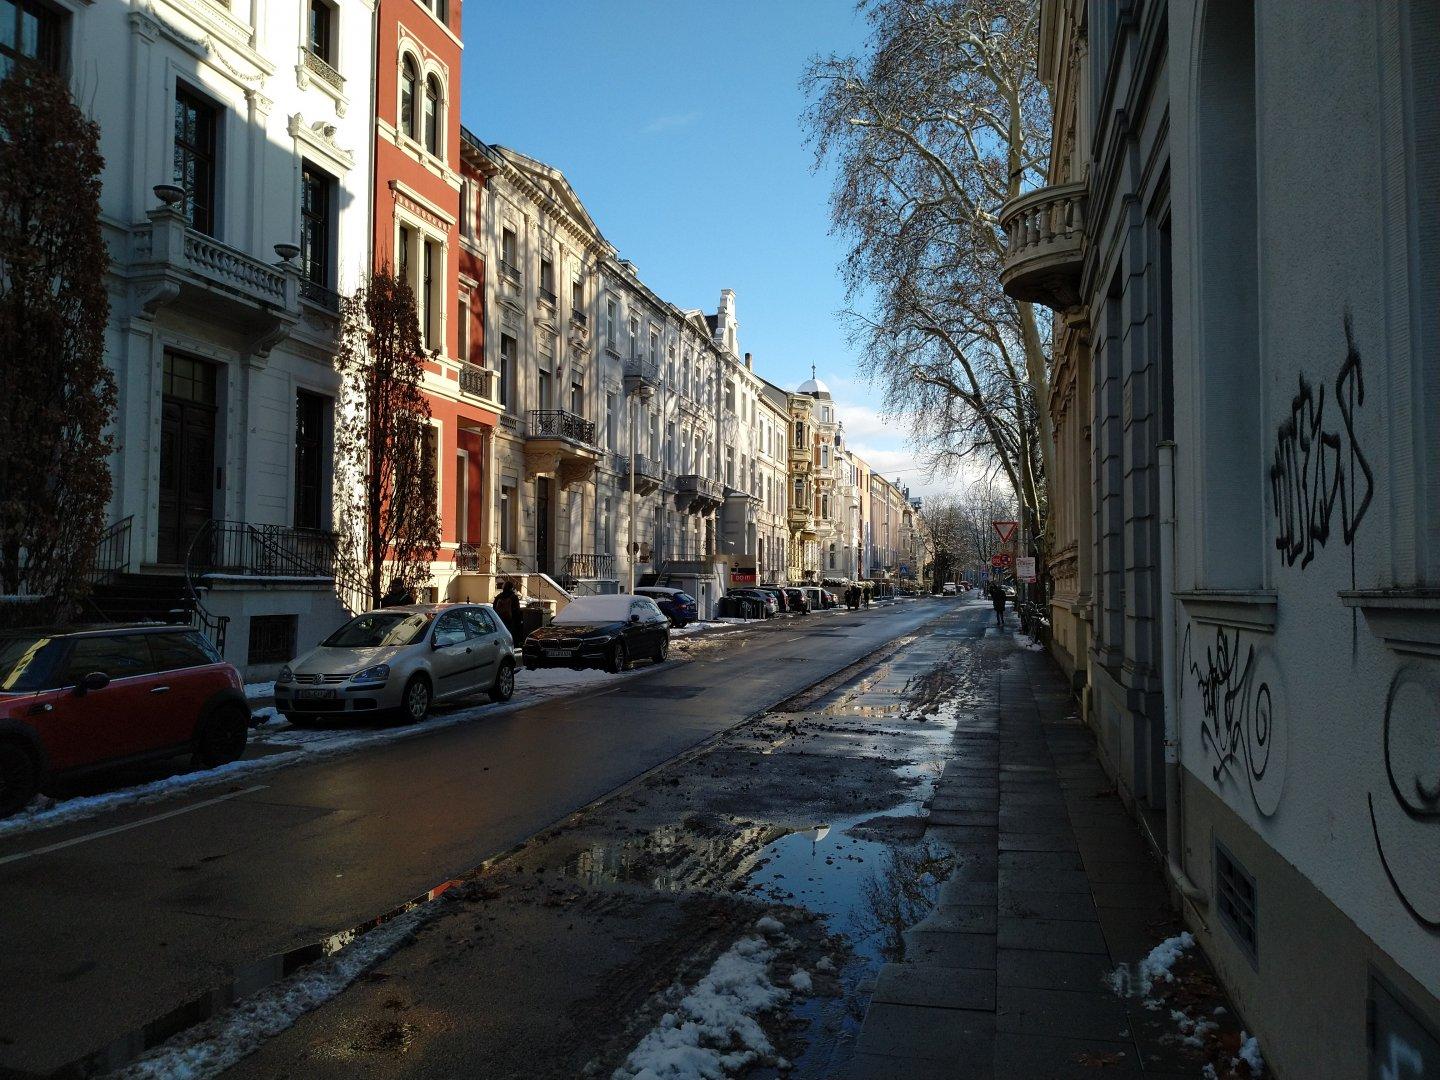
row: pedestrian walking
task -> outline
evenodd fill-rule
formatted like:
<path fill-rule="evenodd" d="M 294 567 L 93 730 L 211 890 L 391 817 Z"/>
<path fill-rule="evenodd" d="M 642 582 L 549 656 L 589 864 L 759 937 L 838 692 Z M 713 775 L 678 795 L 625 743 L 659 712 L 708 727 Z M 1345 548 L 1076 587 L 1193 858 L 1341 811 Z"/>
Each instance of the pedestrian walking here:
<path fill-rule="evenodd" d="M 523 626 L 521 614 L 520 596 L 516 593 L 513 581 L 507 580 L 495 598 L 492 606 L 509 632 L 516 646 L 522 643 L 523 636 Z"/>
<path fill-rule="evenodd" d="M 997 627 L 1003 630 L 1004 624 L 1004 612 L 1007 598 L 1003 586 L 998 582 L 994 582 L 990 586 L 988 591 L 995 611 Z"/>

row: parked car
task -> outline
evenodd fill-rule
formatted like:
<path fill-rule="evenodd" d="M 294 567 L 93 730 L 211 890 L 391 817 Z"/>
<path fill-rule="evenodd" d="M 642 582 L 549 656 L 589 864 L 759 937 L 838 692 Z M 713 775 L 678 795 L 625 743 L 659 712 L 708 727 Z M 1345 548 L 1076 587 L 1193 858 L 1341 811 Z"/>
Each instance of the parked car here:
<path fill-rule="evenodd" d="M 635 595 L 650 597 L 670 621 L 671 625 L 679 629 L 698 619 L 698 602 L 694 597 L 679 589 L 660 586 L 644 586 L 635 588 Z"/>
<path fill-rule="evenodd" d="M 802 589 L 809 603 L 811 611 L 822 610 L 834 606 L 833 599 L 823 588 L 811 586 Z"/>
<path fill-rule="evenodd" d="M 247 747 L 250 715 L 239 670 L 224 661 L 207 639 L 188 627 L 152 625 L 32 629 L 0 632 L 0 817 L 24 807 L 50 781 L 125 763 L 190 754 L 197 766 L 211 768 L 238 759 Z"/>
<path fill-rule="evenodd" d="M 945 596 L 953 596 L 958 595 L 958 588 L 956 582 L 945 582 L 942 586 L 941 593 Z"/>
<path fill-rule="evenodd" d="M 530 669 L 551 666 L 602 668 L 613 673 L 623 672 L 635 659 L 650 658 L 659 664 L 668 658 L 670 625 L 668 620 L 651 597 L 631 594 L 576 596 L 549 624 L 531 633 L 524 642 L 524 663 Z"/>
<path fill-rule="evenodd" d="M 490 604 L 417 604 L 382 608 L 359 615 L 339 628 L 318 646 L 283 667 L 275 681 L 276 710 L 300 727 L 324 717 L 385 714 L 397 711 L 409 722 L 421 722 L 435 703 L 487 693 L 493 701 L 508 701 L 513 693 L 516 662 L 512 637 Z"/>
<path fill-rule="evenodd" d="M 796 587 L 785 588 L 786 595 L 790 606 L 790 610 L 797 614 L 805 614 L 811 611 L 810 600 L 803 589 Z"/>
<path fill-rule="evenodd" d="M 784 588 L 776 585 L 762 585 L 755 587 L 760 591 L 764 592 L 776 599 L 777 611 L 782 614 L 790 611 L 790 603 Z"/>
<path fill-rule="evenodd" d="M 742 609 L 747 608 L 753 609 L 753 613 L 740 616 L 754 618 L 770 618 L 778 615 L 780 610 L 776 598 L 768 592 L 754 587 L 745 587 L 730 590 L 727 596 L 738 600 Z"/>

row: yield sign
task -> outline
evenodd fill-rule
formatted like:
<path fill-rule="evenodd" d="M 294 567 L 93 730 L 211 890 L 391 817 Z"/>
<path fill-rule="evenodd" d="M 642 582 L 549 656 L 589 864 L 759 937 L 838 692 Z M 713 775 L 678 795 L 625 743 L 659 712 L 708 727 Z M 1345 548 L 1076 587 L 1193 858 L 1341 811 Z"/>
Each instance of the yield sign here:
<path fill-rule="evenodd" d="M 1014 541 L 1018 527 L 1018 522 L 1014 521 L 992 521 L 992 525 L 1002 543 L 1010 543 Z"/>

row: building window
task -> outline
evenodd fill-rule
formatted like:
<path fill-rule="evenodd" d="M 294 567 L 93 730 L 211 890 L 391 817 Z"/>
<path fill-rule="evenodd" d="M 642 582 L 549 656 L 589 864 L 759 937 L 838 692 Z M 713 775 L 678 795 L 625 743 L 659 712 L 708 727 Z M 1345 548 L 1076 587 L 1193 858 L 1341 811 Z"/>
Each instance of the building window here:
<path fill-rule="evenodd" d="M 607 298 L 606 344 L 610 347 L 615 348 L 617 344 L 618 324 L 618 308 L 616 300 L 612 298 Z"/>
<path fill-rule="evenodd" d="M 302 271 L 307 281 L 324 288 L 331 287 L 331 247 L 334 179 L 306 162 L 302 164 L 301 211 L 301 249 Z"/>
<path fill-rule="evenodd" d="M 512 281 L 518 284 L 522 279 L 518 264 L 518 237 L 516 231 L 510 228 L 504 228 L 502 232 L 501 245 L 501 273 Z"/>
<path fill-rule="evenodd" d="M 423 124 L 424 146 L 428 153 L 438 156 L 440 152 L 441 103 L 439 80 L 432 74 L 426 80 Z"/>
<path fill-rule="evenodd" d="M 335 12 L 329 0 L 309 0 L 308 48 L 312 55 L 334 67 L 334 48 L 333 25 Z"/>
<path fill-rule="evenodd" d="M 572 281 L 572 314 L 583 316 L 584 312 L 584 295 L 583 284 L 581 280 L 577 278 Z"/>
<path fill-rule="evenodd" d="M 457 449 L 456 453 L 454 499 L 455 527 L 455 542 L 462 544 L 468 542 L 469 458 L 466 449 Z"/>
<path fill-rule="evenodd" d="M 329 398 L 304 390 L 296 392 L 295 434 L 294 524 L 297 528 L 320 529 L 324 527 L 324 479 L 326 475 L 326 444 L 329 432 L 328 415 L 330 411 Z"/>
<path fill-rule="evenodd" d="M 584 388 L 582 378 L 577 371 L 572 377 L 570 401 L 570 411 L 577 416 L 584 416 Z"/>
<path fill-rule="evenodd" d="M 1214 846 L 1217 908 L 1221 918 L 1252 965 L 1258 964 L 1258 895 L 1255 880 L 1217 839 Z"/>
<path fill-rule="evenodd" d="M 435 342 L 440 336 L 439 306 L 435 300 L 435 274 L 440 267 L 436 266 L 437 260 L 444 257 L 438 253 L 438 245 L 428 240 L 423 243 L 423 264 L 422 268 L 420 314 L 423 343 L 427 349 L 436 348 Z"/>
<path fill-rule="evenodd" d="M 211 236 L 215 235 L 215 201 L 217 108 L 182 84 L 177 84 L 175 101 L 174 162 L 174 182 L 185 191 L 184 215 L 189 225 L 198 231 Z"/>
<path fill-rule="evenodd" d="M 617 413 L 617 395 L 612 392 L 607 392 L 606 399 L 605 421 L 606 433 L 606 446 L 612 452 L 618 450 L 617 435 L 618 420 Z"/>
<path fill-rule="evenodd" d="M 513 554 L 516 550 L 516 527 L 515 516 L 518 502 L 514 486 L 503 483 L 500 489 L 499 524 L 499 544 L 502 551 Z"/>
<path fill-rule="evenodd" d="M 30 62 L 53 71 L 60 69 L 63 32 L 63 15 L 40 0 L 0 0 L 0 78 L 8 76 L 18 62 Z"/>
<path fill-rule="evenodd" d="M 726 413 L 734 413 L 736 410 L 736 393 L 735 384 L 731 381 L 726 380 L 724 392 L 724 405 Z"/>
<path fill-rule="evenodd" d="M 550 258 L 542 257 L 540 264 L 540 272 L 539 291 L 541 298 L 553 305 L 557 299 L 554 289 L 554 264 Z"/>
<path fill-rule="evenodd" d="M 512 402 L 513 392 L 513 382 L 516 358 L 516 341 L 511 335 L 501 334 L 500 345 L 499 395 L 501 406 L 509 408 Z"/>
<path fill-rule="evenodd" d="M 471 181 L 467 178 L 462 180 L 459 201 L 459 231 L 462 238 L 473 239 L 474 235 L 474 226 L 472 215 L 474 196 L 474 189 Z"/>
<path fill-rule="evenodd" d="M 298 622 L 298 615 L 294 614 L 253 615 L 249 619 L 247 661 L 250 665 L 284 663 L 295 657 Z M 5 0 L 0 0 L 0 7 L 4 6 Z"/>
<path fill-rule="evenodd" d="M 726 447 L 725 470 L 725 481 L 727 485 L 733 488 L 735 480 L 735 468 L 734 451 L 733 447 Z"/>
<path fill-rule="evenodd" d="M 402 61 L 399 116 L 399 126 L 402 134 L 412 139 L 415 139 L 415 109 L 418 87 L 418 70 L 414 59 L 407 54 Z"/>
<path fill-rule="evenodd" d="M 659 334 L 657 330 L 652 329 L 650 335 L 649 358 L 652 365 L 656 365 L 658 370 L 659 352 Z"/>
<path fill-rule="evenodd" d="M 469 337 L 470 331 L 470 304 L 468 296 L 462 294 L 459 298 L 457 336 L 457 358 L 466 363 L 471 362 Z"/>

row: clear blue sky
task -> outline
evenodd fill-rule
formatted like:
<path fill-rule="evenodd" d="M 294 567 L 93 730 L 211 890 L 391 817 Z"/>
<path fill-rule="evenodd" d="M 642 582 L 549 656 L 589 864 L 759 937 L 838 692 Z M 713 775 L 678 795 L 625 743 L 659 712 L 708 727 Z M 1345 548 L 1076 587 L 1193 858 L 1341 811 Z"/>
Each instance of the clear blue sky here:
<path fill-rule="evenodd" d="M 868 28 L 848 0 L 738 0 L 729 4 L 681 0 L 471 0 L 466 2 L 462 121 L 476 136 L 537 158 L 563 171 L 604 234 L 658 294 L 682 307 L 715 310 L 721 288 L 736 289 L 742 349 L 754 352 L 757 371 L 780 386 L 795 387 L 815 365 L 840 402 L 851 441 L 876 466 L 919 487 L 927 486 L 898 440 L 865 402 L 875 397 L 855 375 L 857 364 L 837 315 L 845 301 L 837 267 L 844 246 L 829 233 L 829 176 L 815 172 L 799 118 L 805 104 L 798 81 L 810 55 L 860 49 Z"/>

